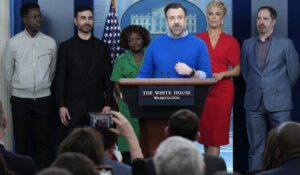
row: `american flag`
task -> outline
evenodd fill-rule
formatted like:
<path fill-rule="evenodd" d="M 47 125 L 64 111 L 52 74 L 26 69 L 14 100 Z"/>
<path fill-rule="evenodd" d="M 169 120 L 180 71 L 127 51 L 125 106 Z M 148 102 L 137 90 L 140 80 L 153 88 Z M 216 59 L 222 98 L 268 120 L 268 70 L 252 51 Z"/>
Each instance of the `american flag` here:
<path fill-rule="evenodd" d="M 116 12 L 115 4 L 115 0 L 112 0 L 111 3 L 109 13 L 106 19 L 105 24 L 103 36 L 102 40 L 109 45 L 110 49 L 111 57 L 112 61 L 111 59 L 112 64 L 117 57 L 123 53 L 124 53 L 124 49 L 121 48 L 119 44 L 120 42 L 119 38 L 120 36 L 120 28 Z"/>

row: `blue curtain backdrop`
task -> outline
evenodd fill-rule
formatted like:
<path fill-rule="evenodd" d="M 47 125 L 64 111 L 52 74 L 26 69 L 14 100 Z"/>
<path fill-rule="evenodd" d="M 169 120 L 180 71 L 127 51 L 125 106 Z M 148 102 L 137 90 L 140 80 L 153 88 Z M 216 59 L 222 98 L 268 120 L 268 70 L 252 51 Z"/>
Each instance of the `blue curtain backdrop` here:
<path fill-rule="evenodd" d="M 241 76 L 234 78 L 234 87 L 235 91 L 233 109 L 233 170 L 239 172 L 244 173 L 248 168 L 248 152 L 249 148 L 247 136 L 245 117 L 245 111 L 243 106 L 244 102 L 244 96 L 246 84 Z M 233 35 L 238 41 L 241 47 L 243 41 L 251 36 L 251 1 L 247 1 L 233 0 Z"/>
<path fill-rule="evenodd" d="M 288 37 L 292 39 L 296 48 L 297 51 L 300 55 L 300 33 L 299 35 L 300 27 L 299 8 L 300 3 L 299 1 L 289 0 L 288 3 Z M 298 81 L 294 88 L 293 89 L 293 101 L 294 107 L 292 111 L 292 120 L 300 122 L 300 80 L 298 80 Z"/>

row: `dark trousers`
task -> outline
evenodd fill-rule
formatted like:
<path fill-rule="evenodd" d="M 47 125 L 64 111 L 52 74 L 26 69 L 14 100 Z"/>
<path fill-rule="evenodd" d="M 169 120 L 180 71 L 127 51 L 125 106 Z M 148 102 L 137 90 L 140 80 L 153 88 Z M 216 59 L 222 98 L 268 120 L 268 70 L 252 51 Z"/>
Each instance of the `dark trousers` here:
<path fill-rule="evenodd" d="M 52 105 L 51 96 L 40 98 L 33 99 L 25 98 L 21 98 L 13 96 L 11 98 L 12 117 L 13 121 L 13 127 L 15 142 L 15 152 L 19 154 L 29 155 L 29 143 L 31 136 L 31 131 L 33 132 L 33 136 L 35 141 L 35 160 L 37 165 L 39 169 L 45 168 L 48 164 L 49 151 L 48 146 L 50 117 L 52 116 Z"/>
<path fill-rule="evenodd" d="M 69 122 L 69 126 L 67 128 L 67 133 L 69 133 L 74 129 L 80 127 L 89 126 L 89 115 L 87 114 L 70 114 L 71 120 Z"/>

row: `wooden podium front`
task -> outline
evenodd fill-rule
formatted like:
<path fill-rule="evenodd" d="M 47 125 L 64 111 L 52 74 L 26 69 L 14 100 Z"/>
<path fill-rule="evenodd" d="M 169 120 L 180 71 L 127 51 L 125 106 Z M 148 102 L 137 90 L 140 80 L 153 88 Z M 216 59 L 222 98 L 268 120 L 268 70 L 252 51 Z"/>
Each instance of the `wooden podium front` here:
<path fill-rule="evenodd" d="M 184 78 L 180 79 L 170 78 L 148 78 L 146 79 L 120 79 L 119 82 L 122 92 L 128 104 L 131 116 L 139 118 L 140 144 L 145 158 L 152 157 L 161 141 L 165 139 L 165 128 L 168 124 L 169 117 L 175 112 L 180 109 L 189 109 L 194 112 L 200 117 L 202 113 L 206 98 L 211 87 L 214 83 L 214 79 L 204 79 Z M 179 98 L 177 96 L 171 93 L 177 88 L 182 89 L 186 88 L 193 94 L 178 96 L 183 99 L 188 98 L 187 103 L 181 100 L 175 101 L 169 100 L 171 101 L 166 100 L 162 102 L 162 100 L 157 100 L 154 98 L 160 95 L 150 95 L 152 99 L 145 104 L 144 101 L 145 95 L 142 94 L 143 88 L 154 89 L 158 90 L 163 89 L 163 92 L 169 92 L 173 95 L 161 95 L 160 98 Z"/>

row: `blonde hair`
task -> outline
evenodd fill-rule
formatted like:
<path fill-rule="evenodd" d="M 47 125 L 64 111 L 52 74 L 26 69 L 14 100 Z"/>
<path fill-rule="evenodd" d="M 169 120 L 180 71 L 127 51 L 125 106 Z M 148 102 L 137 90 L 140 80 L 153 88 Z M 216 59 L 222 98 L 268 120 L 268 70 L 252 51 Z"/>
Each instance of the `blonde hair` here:
<path fill-rule="evenodd" d="M 208 13 L 212 7 L 217 7 L 221 9 L 222 10 L 222 14 L 224 18 L 227 12 L 227 9 L 224 3 L 223 2 L 218 0 L 218 1 L 213 0 L 213 1 L 210 2 L 207 6 L 207 10 L 206 14 L 208 14 Z"/>

